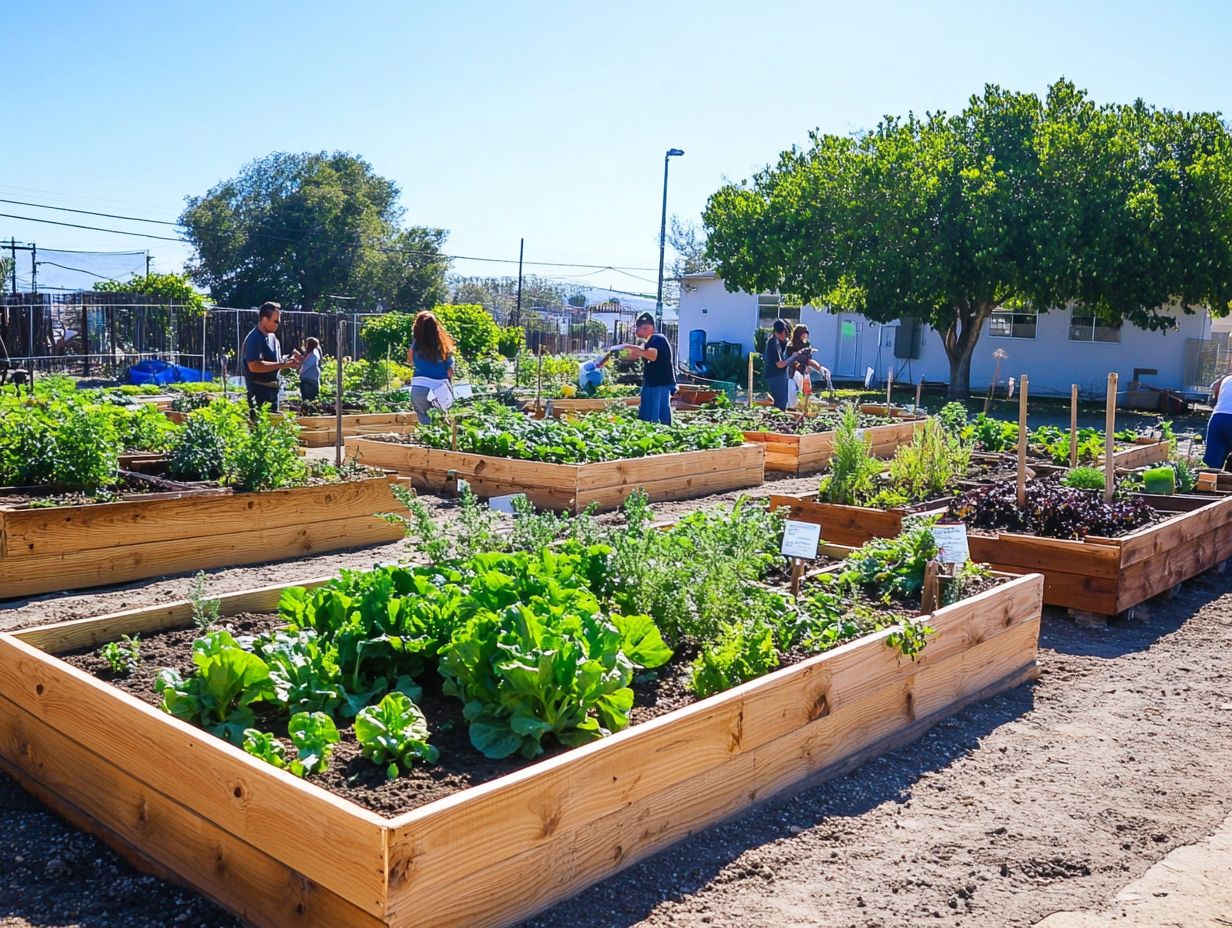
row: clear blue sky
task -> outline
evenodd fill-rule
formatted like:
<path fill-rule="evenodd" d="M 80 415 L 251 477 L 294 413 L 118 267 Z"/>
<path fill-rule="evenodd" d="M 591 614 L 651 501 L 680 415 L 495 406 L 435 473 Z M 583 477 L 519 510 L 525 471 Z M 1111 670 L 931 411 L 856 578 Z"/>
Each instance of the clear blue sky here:
<path fill-rule="evenodd" d="M 0 149 L 0 197 L 164 219 L 176 219 L 186 195 L 198 194 L 269 151 L 349 150 L 400 184 L 408 222 L 446 227 L 449 253 L 516 258 L 519 236 L 526 236 L 526 259 L 655 268 L 664 149 L 680 146 L 687 155 L 673 160 L 668 213 L 696 220 L 709 194 L 727 179 L 743 179 L 814 129 L 842 133 L 868 128 L 886 113 L 958 108 L 987 81 L 1037 93 L 1063 74 L 1104 102 L 1135 99 L 1186 111 L 1232 109 L 1232 4 L 1220 2 L 818 2 L 783 0 L 752 2 L 507 3 L 335 2 L 64 2 L 4 3 L 6 86 L 0 98 L 6 141 Z M 158 270 L 178 270 L 187 254 L 185 246 L 0 218 L 0 235 L 56 248 L 113 250 L 149 247 Z M 655 271 L 634 270 L 633 277 L 607 270 L 578 279 L 588 284 L 653 293 Z M 166 230 L 0 204 L 0 211 L 142 231 Z M 516 266 L 457 262 L 458 273 L 515 273 Z M 528 267 L 558 277 L 585 271 Z"/>

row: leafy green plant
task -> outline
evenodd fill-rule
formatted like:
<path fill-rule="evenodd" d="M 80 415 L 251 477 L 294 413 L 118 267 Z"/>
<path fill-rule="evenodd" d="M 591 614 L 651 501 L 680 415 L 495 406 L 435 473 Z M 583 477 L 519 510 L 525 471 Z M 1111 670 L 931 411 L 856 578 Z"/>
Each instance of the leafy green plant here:
<path fill-rule="evenodd" d="M 948 402 L 938 412 L 936 417 L 946 431 L 961 435 L 966 427 L 968 420 L 968 412 L 966 406 L 960 402 Z"/>
<path fill-rule="evenodd" d="M 267 408 L 261 407 L 254 413 L 251 429 L 235 450 L 232 468 L 232 482 L 236 489 L 245 492 L 258 492 L 300 485 L 306 477 L 306 466 L 299 456 L 298 437 L 299 427 L 291 420 L 272 421 Z"/>
<path fill-rule="evenodd" d="M 227 444 L 218 427 L 217 420 L 205 415 L 190 414 L 186 419 L 169 452 L 167 462 L 168 475 L 174 480 L 187 481 L 218 481 L 224 476 L 227 459 Z"/>
<path fill-rule="evenodd" d="M 332 715 L 343 705 L 347 695 L 341 683 L 341 673 L 332 649 L 321 644 L 314 630 L 306 629 L 295 632 L 276 632 L 259 636 L 253 641 L 252 650 L 266 662 L 269 672 L 272 695 L 269 700 L 291 713 L 322 711 Z"/>
<path fill-rule="evenodd" d="M 969 441 L 973 441 L 980 450 L 991 453 L 1001 453 L 1011 451 L 1017 447 L 1018 437 L 1018 427 L 1017 423 L 990 418 L 981 412 L 963 431 L 963 437 Z"/>
<path fill-rule="evenodd" d="M 248 728 L 243 731 L 242 736 L 241 746 L 244 751 L 279 769 L 284 769 L 288 768 L 287 753 L 285 747 L 274 734 L 258 730 L 254 728 Z"/>
<path fill-rule="evenodd" d="M 1067 487 L 1091 490 L 1103 490 L 1105 485 L 1105 472 L 1100 468 L 1085 466 L 1079 466 L 1068 471 L 1061 479 L 1061 483 Z"/>
<path fill-rule="evenodd" d="M 439 758 L 439 750 L 428 743 L 430 729 L 422 712 L 405 694 L 394 692 L 385 696 L 378 705 L 362 709 L 355 718 L 354 731 L 364 756 L 378 765 L 386 765 L 387 777 L 392 780 L 415 761 L 434 762 Z"/>
<path fill-rule="evenodd" d="M 860 429 L 858 413 L 853 405 L 848 404 L 843 407 L 840 421 L 835 429 L 829 475 L 822 480 L 818 496 L 826 502 L 841 505 L 863 505 L 877 494 L 876 480 L 882 471 L 883 464 L 872 455 L 871 445 Z"/>
<path fill-rule="evenodd" d="M 970 462 L 971 448 L 957 433 L 946 429 L 937 420 L 927 420 L 915 433 L 911 442 L 899 447 L 889 465 L 889 488 L 881 494 L 888 497 L 887 502 L 921 502 L 943 496 L 950 492 L 957 481 L 965 476 Z"/>
<path fill-rule="evenodd" d="M 55 432 L 54 480 L 63 488 L 89 493 L 114 484 L 118 476 L 118 437 L 109 415 L 100 408 L 72 405 L 63 411 L 63 418 Z"/>
<path fill-rule="evenodd" d="M 106 643 L 100 650 L 100 655 L 112 673 L 119 676 L 127 676 L 132 674 L 140 664 L 140 635 L 123 635 L 120 640 Z"/>
<path fill-rule="evenodd" d="M 301 777 L 322 773 L 328 768 L 334 746 L 340 739 L 336 725 L 330 716 L 322 712 L 302 712 L 292 715 L 288 723 L 288 734 L 297 751 L 297 757 L 288 763 L 288 769 L 295 775 Z"/>
<path fill-rule="evenodd" d="M 155 688 L 163 698 L 163 709 L 176 717 L 192 722 L 236 744 L 241 743 L 244 730 L 253 726 L 254 718 L 251 706 L 271 695 L 269 668 L 261 658 L 243 648 L 229 632 L 220 629 L 193 643 L 193 661 L 197 670 L 185 679 L 173 668 L 165 668 L 159 672 Z"/>
<path fill-rule="evenodd" d="M 761 622 L 742 621 L 729 623 L 720 628 L 716 641 L 703 645 L 691 668 L 689 687 L 698 698 L 703 698 L 765 674 L 779 665 L 780 659 L 775 643 L 775 631 L 773 627 Z"/>

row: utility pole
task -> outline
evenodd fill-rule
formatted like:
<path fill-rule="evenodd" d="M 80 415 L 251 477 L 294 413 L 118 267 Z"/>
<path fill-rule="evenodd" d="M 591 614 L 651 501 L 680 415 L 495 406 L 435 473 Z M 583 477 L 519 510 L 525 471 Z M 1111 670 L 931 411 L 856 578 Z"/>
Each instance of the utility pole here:
<path fill-rule="evenodd" d="M 16 252 L 17 248 L 15 238 L 11 238 L 10 242 L 11 264 L 10 270 L 11 276 L 11 293 L 17 293 L 17 275 Z"/>
<path fill-rule="evenodd" d="M 31 247 L 32 273 L 31 276 L 31 292 L 37 293 L 37 246 L 32 242 Z"/>
<path fill-rule="evenodd" d="M 661 328 L 663 315 L 663 278 L 664 270 L 666 215 L 668 175 L 668 169 L 670 158 L 674 156 L 684 156 L 684 151 L 677 148 L 670 148 L 665 154 L 660 239 L 660 248 L 655 323 L 657 328 Z"/>
<path fill-rule="evenodd" d="M 523 269 L 524 238 L 520 238 L 518 282 L 515 313 L 514 314 L 514 325 L 521 325 L 521 309 L 522 291 Z"/>
<path fill-rule="evenodd" d="M 148 249 L 145 256 L 146 272 L 147 279 L 151 273 L 151 256 Z"/>

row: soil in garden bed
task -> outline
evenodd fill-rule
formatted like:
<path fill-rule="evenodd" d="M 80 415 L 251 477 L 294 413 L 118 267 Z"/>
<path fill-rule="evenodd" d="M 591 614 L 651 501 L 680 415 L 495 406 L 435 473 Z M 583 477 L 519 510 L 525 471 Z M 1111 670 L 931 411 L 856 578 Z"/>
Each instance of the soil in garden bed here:
<path fill-rule="evenodd" d="M 441 679 L 432 671 L 419 678 L 424 693 L 418 703 L 428 722 L 432 744 L 440 750 L 440 760 L 434 765 L 416 765 L 395 780 L 387 780 L 384 769 L 363 757 L 350 723 L 339 723 L 340 742 L 335 746 L 329 770 L 308 780 L 379 815 L 394 816 L 496 778 L 569 749 L 549 741 L 545 755 L 530 761 L 516 755 L 500 760 L 488 759 L 472 747 L 461 701 L 441 692 Z M 162 702 L 154 684 L 162 667 L 176 668 L 184 678 L 194 673 L 191 645 L 202 634 L 194 627 L 160 632 L 140 639 L 140 663 L 131 675 L 115 675 L 95 649 L 73 651 L 60 658 L 158 709 Z M 682 648 L 667 666 L 636 675 L 632 687 L 635 695 L 630 724 L 639 725 L 698 701 L 689 688 L 694 651 Z M 275 614 L 243 614 L 222 620 L 213 627 L 227 630 L 237 637 L 281 630 L 286 624 Z M 257 705 L 257 727 L 281 736 L 290 756 L 295 752 L 286 738 L 285 717 L 280 722 L 273 713 L 263 717 Z M 918 610 L 908 603 L 878 604 L 878 610 L 890 617 L 915 617 Z M 782 655 L 781 668 L 794 665 L 818 653 L 798 647 Z M 968 588 L 968 597 L 1003 582 L 993 577 L 974 581 Z"/>

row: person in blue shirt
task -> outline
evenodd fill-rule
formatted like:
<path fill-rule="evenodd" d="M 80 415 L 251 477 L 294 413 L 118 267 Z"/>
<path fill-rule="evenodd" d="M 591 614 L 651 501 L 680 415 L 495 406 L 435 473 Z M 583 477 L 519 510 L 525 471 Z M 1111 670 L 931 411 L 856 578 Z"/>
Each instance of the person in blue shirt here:
<path fill-rule="evenodd" d="M 434 408 L 439 406 L 439 391 L 452 391 L 455 345 L 453 340 L 434 314 L 425 310 L 416 316 L 412 330 L 412 342 L 406 358 L 414 370 L 411 397 L 419 422 L 426 423 L 430 421 Z M 434 404 L 434 393 L 438 396 Z"/>
<path fill-rule="evenodd" d="M 319 398 L 322 353 L 319 346 L 319 340 L 313 337 L 306 339 L 300 367 L 300 390 L 301 398 L 305 401 L 315 401 Z"/>
<path fill-rule="evenodd" d="M 259 308 L 257 324 L 247 335 L 242 346 L 242 370 L 245 381 L 250 409 L 254 411 L 260 406 L 269 406 L 272 412 L 279 412 L 280 378 L 283 370 L 297 368 L 300 363 L 298 350 L 289 359 L 282 356 L 280 344 L 275 333 L 279 325 L 281 306 L 275 302 L 266 302 Z"/>
<path fill-rule="evenodd" d="M 644 363 L 639 419 L 670 425 L 672 420 L 670 399 L 675 387 L 675 376 L 672 349 L 670 343 L 664 335 L 655 332 L 654 317 L 649 313 L 643 313 L 637 318 L 635 331 L 638 338 L 644 340 L 644 346 L 622 345 L 632 359 L 641 359 Z"/>

